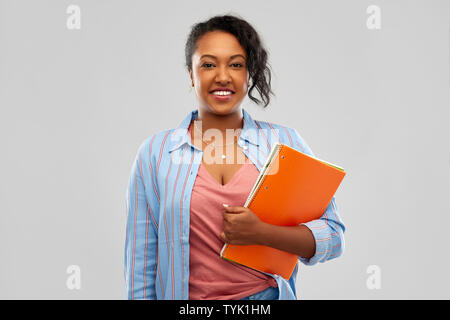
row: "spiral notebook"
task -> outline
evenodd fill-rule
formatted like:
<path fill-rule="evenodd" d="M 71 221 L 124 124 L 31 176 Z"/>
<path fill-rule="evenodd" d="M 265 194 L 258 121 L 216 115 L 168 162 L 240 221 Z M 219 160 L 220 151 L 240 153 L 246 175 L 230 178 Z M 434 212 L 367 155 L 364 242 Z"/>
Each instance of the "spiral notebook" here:
<path fill-rule="evenodd" d="M 244 205 L 251 210 L 263 221 L 270 224 L 282 226 L 293 226 L 316 219 L 322 216 L 338 188 L 346 173 L 344 169 L 328 162 L 308 155 L 281 143 L 275 143 Z M 277 274 L 288 280 L 291 276 L 298 261 L 297 255 L 266 246 L 254 245 L 245 246 L 225 244 L 220 253 L 221 258 L 267 273 Z"/>

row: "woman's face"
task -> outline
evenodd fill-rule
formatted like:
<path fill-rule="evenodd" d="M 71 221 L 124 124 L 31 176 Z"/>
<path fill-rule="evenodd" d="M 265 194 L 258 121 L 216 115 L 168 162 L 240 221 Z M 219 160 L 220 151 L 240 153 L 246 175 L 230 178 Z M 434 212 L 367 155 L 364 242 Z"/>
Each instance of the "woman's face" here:
<path fill-rule="evenodd" d="M 222 31 L 215 31 L 204 34 L 197 42 L 197 48 L 192 57 L 192 68 L 190 75 L 193 84 L 199 101 L 200 107 L 205 108 L 210 112 L 217 114 L 227 114 L 239 107 L 246 95 L 248 90 L 248 74 L 246 62 L 247 57 L 245 51 L 233 35 Z M 223 95 L 225 90 L 214 93 L 219 88 L 227 88 L 233 92 L 232 94 Z"/>

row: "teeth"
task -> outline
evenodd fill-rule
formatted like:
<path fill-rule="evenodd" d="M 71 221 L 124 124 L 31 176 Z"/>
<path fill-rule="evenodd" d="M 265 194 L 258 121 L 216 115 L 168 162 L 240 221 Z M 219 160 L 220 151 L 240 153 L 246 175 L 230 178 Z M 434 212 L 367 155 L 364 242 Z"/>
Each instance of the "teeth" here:
<path fill-rule="evenodd" d="M 221 96 L 225 95 L 229 95 L 233 93 L 229 91 L 216 91 L 212 93 L 216 95 L 221 95 Z"/>

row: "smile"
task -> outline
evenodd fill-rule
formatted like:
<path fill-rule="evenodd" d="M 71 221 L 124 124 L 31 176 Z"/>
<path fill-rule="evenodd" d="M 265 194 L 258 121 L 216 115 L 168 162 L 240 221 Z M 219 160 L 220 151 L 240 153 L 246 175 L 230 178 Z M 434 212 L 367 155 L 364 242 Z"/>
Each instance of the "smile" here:
<path fill-rule="evenodd" d="M 211 93 L 216 100 L 221 101 L 225 101 L 230 100 L 233 94 L 235 94 L 230 91 L 215 91 Z"/>

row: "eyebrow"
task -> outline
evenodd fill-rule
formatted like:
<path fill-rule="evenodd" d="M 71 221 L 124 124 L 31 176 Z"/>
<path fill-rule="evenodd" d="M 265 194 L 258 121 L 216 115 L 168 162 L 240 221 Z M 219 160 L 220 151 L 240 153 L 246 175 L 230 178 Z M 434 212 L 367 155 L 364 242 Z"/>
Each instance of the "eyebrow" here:
<path fill-rule="evenodd" d="M 207 54 L 203 55 L 199 58 L 201 59 L 207 57 L 209 57 L 213 59 L 217 59 L 217 57 L 213 55 Z M 231 60 L 237 57 L 241 57 L 245 59 L 245 57 L 244 56 L 240 54 L 238 54 L 231 56 L 230 59 Z"/>

